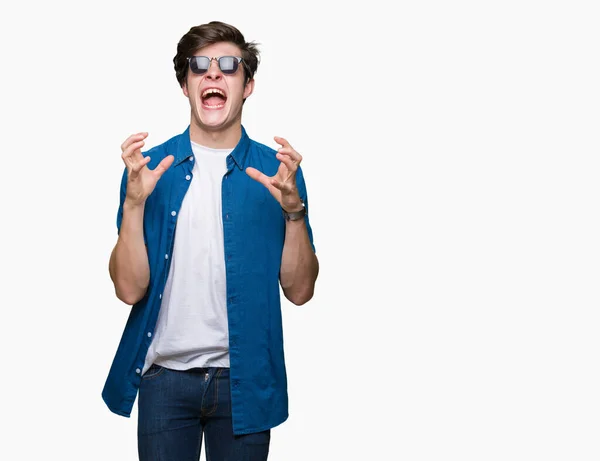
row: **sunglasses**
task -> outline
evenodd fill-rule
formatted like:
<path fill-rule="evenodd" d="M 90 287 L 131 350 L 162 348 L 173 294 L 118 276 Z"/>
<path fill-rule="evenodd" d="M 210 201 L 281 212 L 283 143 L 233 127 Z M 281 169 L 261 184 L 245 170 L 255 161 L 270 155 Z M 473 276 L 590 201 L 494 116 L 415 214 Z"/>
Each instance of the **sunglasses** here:
<path fill-rule="evenodd" d="M 217 61 L 220 69 L 223 74 L 232 75 L 237 71 L 242 59 L 241 57 L 229 56 L 224 56 L 217 58 L 215 57 L 211 58 L 204 56 L 193 56 L 187 58 L 191 71 L 195 74 L 201 75 L 208 71 L 213 60 Z"/>

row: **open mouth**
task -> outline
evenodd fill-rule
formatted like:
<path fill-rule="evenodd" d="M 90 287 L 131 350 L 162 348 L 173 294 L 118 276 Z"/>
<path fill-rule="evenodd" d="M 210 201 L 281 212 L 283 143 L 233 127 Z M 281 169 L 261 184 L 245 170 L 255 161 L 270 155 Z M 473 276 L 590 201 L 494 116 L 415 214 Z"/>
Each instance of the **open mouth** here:
<path fill-rule="evenodd" d="M 218 109 L 223 108 L 227 99 L 225 94 L 222 90 L 215 88 L 209 88 L 202 93 L 201 98 L 203 106 L 209 109 Z"/>

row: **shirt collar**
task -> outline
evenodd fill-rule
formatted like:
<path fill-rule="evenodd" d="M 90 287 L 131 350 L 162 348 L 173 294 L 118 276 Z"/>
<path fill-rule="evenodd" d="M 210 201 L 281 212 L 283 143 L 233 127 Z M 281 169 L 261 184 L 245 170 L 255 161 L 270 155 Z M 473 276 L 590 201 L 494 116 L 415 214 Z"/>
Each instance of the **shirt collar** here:
<path fill-rule="evenodd" d="M 248 155 L 248 151 L 250 146 L 250 139 L 247 134 L 245 129 L 242 125 L 241 130 L 241 137 L 238 143 L 231 153 L 230 156 L 232 157 L 235 164 L 239 169 L 244 171 Z M 186 130 L 181 134 L 178 141 L 174 164 L 177 165 L 193 156 L 191 145 L 190 132 L 190 126 L 188 126 Z"/>
<path fill-rule="evenodd" d="M 250 139 L 247 134 L 245 128 L 241 126 L 242 131 L 240 140 L 230 155 L 231 155 L 239 169 L 244 171 L 248 156 L 248 153 L 250 145 Z"/>
<path fill-rule="evenodd" d="M 188 126 L 186 130 L 179 136 L 177 145 L 177 149 L 175 155 L 174 165 L 178 165 L 193 156 L 193 152 L 191 146 L 190 133 L 190 126 Z"/>

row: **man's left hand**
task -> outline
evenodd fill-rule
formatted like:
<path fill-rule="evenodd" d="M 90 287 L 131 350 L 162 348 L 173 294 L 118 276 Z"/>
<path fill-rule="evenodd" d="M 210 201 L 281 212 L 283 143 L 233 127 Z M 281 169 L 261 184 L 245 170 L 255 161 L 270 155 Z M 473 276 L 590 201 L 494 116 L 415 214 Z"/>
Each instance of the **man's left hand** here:
<path fill-rule="evenodd" d="M 252 167 L 246 168 L 246 173 L 253 179 L 263 184 L 280 204 L 283 209 L 288 212 L 294 212 L 301 211 L 303 206 L 296 185 L 296 172 L 302 160 L 302 156 L 296 151 L 292 147 L 286 139 L 277 136 L 273 139 L 282 146 L 277 152 L 276 157 L 281 163 L 276 174 L 270 177 Z"/>

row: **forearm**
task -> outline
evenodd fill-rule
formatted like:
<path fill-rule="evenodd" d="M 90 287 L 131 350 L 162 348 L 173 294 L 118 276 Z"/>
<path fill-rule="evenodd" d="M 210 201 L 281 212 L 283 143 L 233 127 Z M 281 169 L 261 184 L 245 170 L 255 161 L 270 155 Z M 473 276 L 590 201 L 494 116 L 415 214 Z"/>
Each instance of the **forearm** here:
<path fill-rule="evenodd" d="M 123 217 L 117 243 L 111 255 L 109 267 L 110 275 L 115 287 L 115 291 L 118 298 L 127 304 L 133 305 L 144 297 L 149 284 L 150 272 L 147 251 L 144 241 L 143 227 L 144 205 L 131 206 L 126 200 L 123 207 Z"/>
<path fill-rule="evenodd" d="M 286 227 L 285 240 L 282 257 L 280 272 L 280 280 L 282 288 L 287 299 L 297 305 L 302 305 L 312 298 L 314 291 L 314 287 L 319 269 L 318 260 L 313 250 L 308 234 L 304 219 L 296 221 L 286 221 Z"/>

